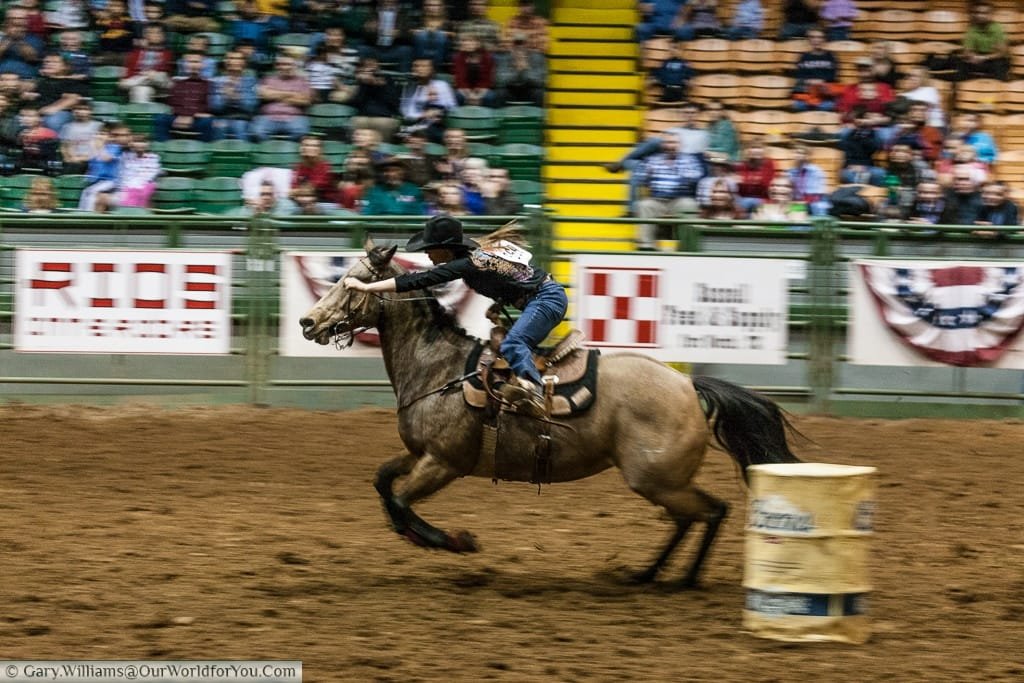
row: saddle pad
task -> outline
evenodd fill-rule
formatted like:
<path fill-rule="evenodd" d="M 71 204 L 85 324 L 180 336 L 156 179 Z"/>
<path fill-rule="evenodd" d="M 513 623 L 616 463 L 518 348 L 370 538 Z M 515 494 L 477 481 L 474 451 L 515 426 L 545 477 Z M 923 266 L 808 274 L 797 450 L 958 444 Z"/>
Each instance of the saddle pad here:
<path fill-rule="evenodd" d="M 599 349 L 578 349 L 543 372 L 543 376 L 557 376 L 559 380 L 555 387 L 552 402 L 552 416 L 565 416 L 581 413 L 589 409 L 596 397 L 596 387 Z M 488 396 L 478 375 L 463 382 L 463 395 L 466 403 L 472 407 L 483 408 L 487 406 Z M 479 369 L 479 360 L 486 345 L 478 344 L 468 356 L 465 373 L 469 374 Z"/>

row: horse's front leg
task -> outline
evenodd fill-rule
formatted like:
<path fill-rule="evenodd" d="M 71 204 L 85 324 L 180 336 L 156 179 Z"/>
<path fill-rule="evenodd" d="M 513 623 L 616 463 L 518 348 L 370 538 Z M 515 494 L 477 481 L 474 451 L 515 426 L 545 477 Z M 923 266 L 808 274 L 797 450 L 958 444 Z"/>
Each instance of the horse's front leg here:
<path fill-rule="evenodd" d="M 474 552 L 479 549 L 474 537 L 464 530 L 453 535 L 440 530 L 419 517 L 411 508 L 412 503 L 423 499 L 441 489 L 459 476 L 458 472 L 437 458 L 429 454 L 418 458 L 407 454 L 390 461 L 380 468 L 375 486 L 383 499 L 385 508 L 395 531 L 417 545 L 424 547 L 444 549 L 454 552 Z M 410 474 L 397 496 L 393 492 L 392 485 L 395 479 L 406 474 Z"/>

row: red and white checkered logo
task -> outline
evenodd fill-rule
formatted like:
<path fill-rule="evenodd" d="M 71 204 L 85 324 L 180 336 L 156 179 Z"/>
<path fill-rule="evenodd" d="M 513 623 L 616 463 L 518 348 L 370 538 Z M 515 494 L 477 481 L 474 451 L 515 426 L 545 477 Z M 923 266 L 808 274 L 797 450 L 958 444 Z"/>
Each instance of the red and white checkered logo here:
<path fill-rule="evenodd" d="M 580 303 L 581 312 L 580 320 L 590 345 L 635 348 L 650 348 L 658 345 L 657 326 L 659 317 L 658 300 L 662 274 L 659 268 L 594 267 L 585 267 L 583 275 L 584 289 Z"/>

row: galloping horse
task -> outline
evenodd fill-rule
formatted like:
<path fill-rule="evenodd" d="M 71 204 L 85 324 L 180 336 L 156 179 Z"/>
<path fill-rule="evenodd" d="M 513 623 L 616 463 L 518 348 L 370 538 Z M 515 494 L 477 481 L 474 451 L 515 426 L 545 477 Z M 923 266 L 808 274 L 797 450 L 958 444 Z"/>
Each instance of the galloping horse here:
<path fill-rule="evenodd" d="M 596 400 L 587 412 L 564 419 L 570 429 L 552 429 L 551 481 L 573 481 L 617 466 L 631 489 L 653 503 L 664 507 L 675 521 L 675 531 L 652 565 L 631 577 L 638 582 L 653 581 L 694 521 L 707 524 L 696 556 L 681 583 L 692 587 L 728 508 L 727 504 L 691 484 L 713 435 L 744 470 L 751 464 L 797 462 L 786 441 L 788 421 L 775 403 L 737 385 L 719 379 L 685 376 L 646 356 L 634 353 L 600 357 Z M 340 279 L 300 321 L 305 338 L 321 344 L 348 341 L 363 329 L 378 329 L 383 357 L 398 401 L 398 430 L 407 452 L 382 465 L 375 482 L 394 530 L 418 545 L 458 552 L 476 551 L 475 539 L 467 531 L 449 535 L 424 521 L 410 507 L 463 476 L 495 477 L 495 461 L 502 458 L 501 477 L 526 482 L 532 477 L 538 421 L 515 413 L 505 413 L 494 461 L 480 457 L 484 411 L 467 406 L 461 395 L 438 390 L 463 375 L 466 359 L 476 344 L 432 298 L 411 293 L 382 296 L 345 289 Z M 345 275 L 365 281 L 384 279 L 404 272 L 392 259 L 397 247 L 381 248 L 367 241 L 366 253 Z M 396 478 L 408 475 L 396 496 L 392 489 Z"/>

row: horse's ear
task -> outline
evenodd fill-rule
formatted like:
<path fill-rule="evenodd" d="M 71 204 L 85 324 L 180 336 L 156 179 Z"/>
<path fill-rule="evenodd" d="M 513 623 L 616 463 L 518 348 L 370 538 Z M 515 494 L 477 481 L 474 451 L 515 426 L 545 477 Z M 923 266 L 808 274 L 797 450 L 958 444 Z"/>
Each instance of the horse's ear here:
<path fill-rule="evenodd" d="M 364 242 L 364 248 L 367 254 L 370 255 L 372 251 L 377 247 L 373 239 L 368 234 Z"/>
<path fill-rule="evenodd" d="M 370 261 L 376 268 L 382 268 L 388 265 L 397 250 L 397 244 L 387 248 L 374 246 L 368 253 Z"/>

